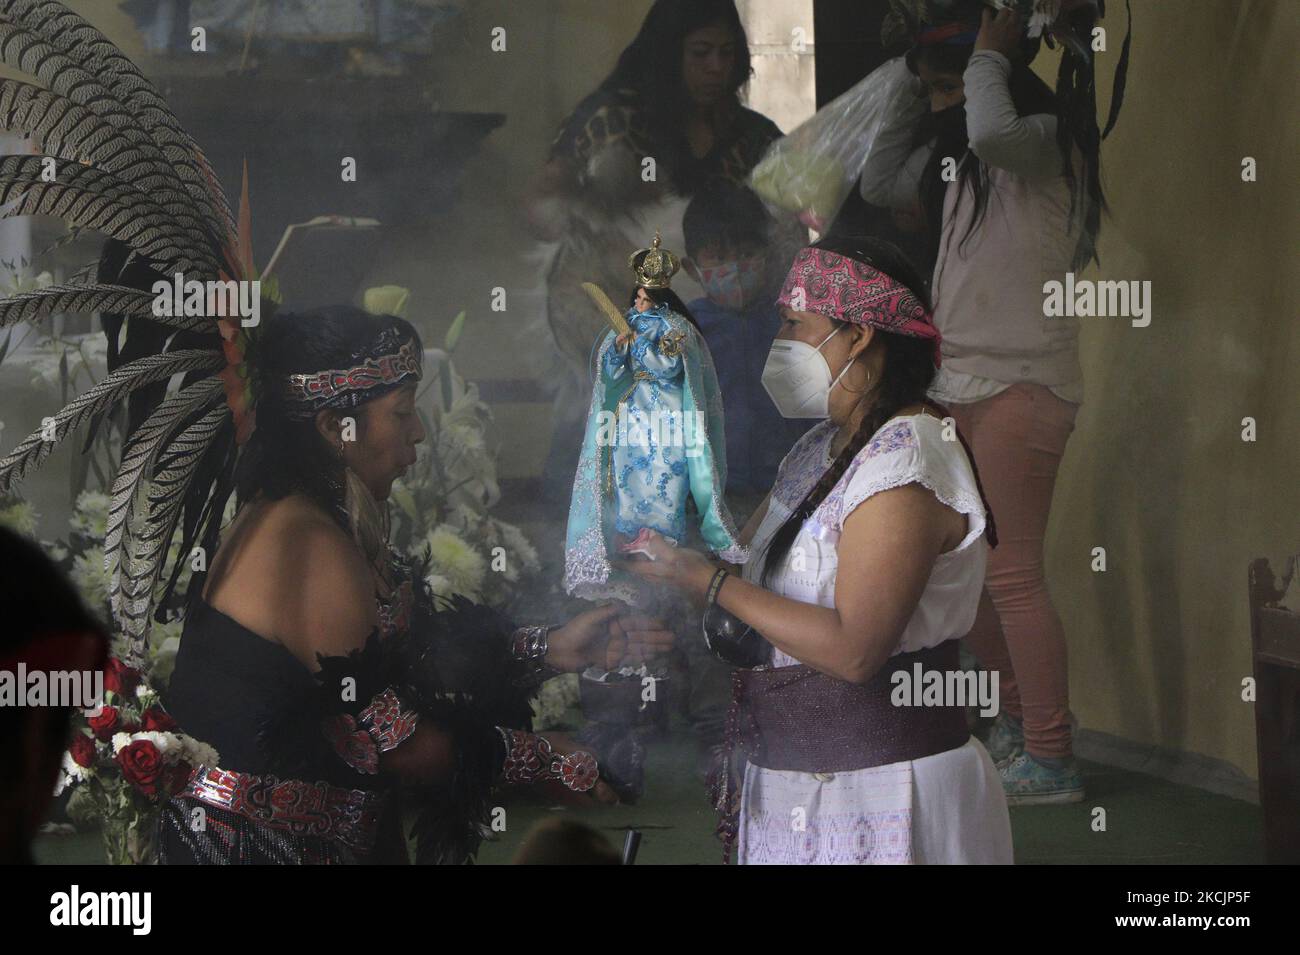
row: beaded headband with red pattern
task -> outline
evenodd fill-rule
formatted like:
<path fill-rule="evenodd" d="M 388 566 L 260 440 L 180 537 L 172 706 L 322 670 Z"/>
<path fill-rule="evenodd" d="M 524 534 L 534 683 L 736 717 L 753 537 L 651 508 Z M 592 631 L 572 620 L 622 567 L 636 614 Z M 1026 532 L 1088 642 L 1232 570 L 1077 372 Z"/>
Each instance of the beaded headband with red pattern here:
<path fill-rule="evenodd" d="M 777 299 L 777 304 L 798 311 L 814 312 L 836 320 L 875 327 L 887 332 L 933 340 L 935 367 L 940 365 L 940 334 L 927 310 L 911 289 L 872 266 L 824 249 L 805 247 L 798 252 Z"/>
<path fill-rule="evenodd" d="M 409 377 L 420 378 L 422 371 L 423 353 L 415 339 L 409 337 L 399 345 L 401 331 L 394 327 L 386 328 L 366 349 L 352 355 L 356 363 L 350 367 L 287 375 L 284 382 L 283 391 L 288 418 L 299 420 L 309 419 L 321 410 L 351 408 L 378 397 L 396 387 Z"/>

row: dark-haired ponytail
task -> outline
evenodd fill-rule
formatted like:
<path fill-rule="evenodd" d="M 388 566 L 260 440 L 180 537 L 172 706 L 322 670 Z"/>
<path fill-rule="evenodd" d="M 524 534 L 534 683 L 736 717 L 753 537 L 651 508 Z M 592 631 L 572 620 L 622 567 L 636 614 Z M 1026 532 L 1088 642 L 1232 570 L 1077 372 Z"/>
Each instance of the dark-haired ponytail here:
<path fill-rule="evenodd" d="M 1072 228 L 1082 199 L 1082 227 L 1072 264 L 1074 269 L 1081 270 L 1092 260 L 1100 261 L 1097 248 L 1102 213 L 1108 209 L 1100 177 L 1100 147 L 1102 136 L 1097 120 L 1095 63 L 1086 53 L 1079 55 L 1067 49 L 1061 55 L 1055 93 L 1055 110 L 1057 117 L 1057 143 L 1063 158 L 1063 172 L 1071 195 L 1068 228 Z M 1071 26 L 1082 35 L 1089 36 L 1097 16 L 1091 8 L 1083 8 L 1070 14 Z M 1078 145 L 1082 162 L 1077 175 L 1073 158 L 1073 148 Z"/>

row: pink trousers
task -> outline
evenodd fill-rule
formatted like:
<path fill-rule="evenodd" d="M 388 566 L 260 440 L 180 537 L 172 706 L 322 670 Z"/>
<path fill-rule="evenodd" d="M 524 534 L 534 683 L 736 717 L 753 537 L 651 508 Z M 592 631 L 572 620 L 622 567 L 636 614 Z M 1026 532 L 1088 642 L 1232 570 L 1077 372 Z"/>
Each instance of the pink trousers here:
<path fill-rule="evenodd" d="M 1079 407 L 1060 398 L 1040 384 L 1018 384 L 988 399 L 949 407 L 973 454 L 996 524 L 999 543 L 990 555 L 985 587 L 975 623 L 965 642 L 986 669 L 999 671 L 1001 709 L 1023 723 L 1027 751 L 1036 756 L 1061 758 L 1072 754 L 1068 704 L 1067 648 L 1062 623 L 1053 605 L 1044 575 L 1044 539 L 1059 465 Z"/>

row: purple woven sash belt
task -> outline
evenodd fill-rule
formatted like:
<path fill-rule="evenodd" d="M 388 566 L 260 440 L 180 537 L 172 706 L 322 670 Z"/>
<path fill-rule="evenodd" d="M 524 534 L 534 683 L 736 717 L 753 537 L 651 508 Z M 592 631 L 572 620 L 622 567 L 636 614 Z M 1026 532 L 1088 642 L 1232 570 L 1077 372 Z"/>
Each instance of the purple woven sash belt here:
<path fill-rule="evenodd" d="M 891 701 L 893 673 L 904 670 L 912 681 L 915 664 L 920 663 L 923 671 L 955 672 L 959 666 L 957 641 L 948 641 L 934 648 L 892 656 L 882 670 L 863 686 L 839 680 L 804 665 L 736 671 L 736 687 L 739 697 L 740 731 L 751 763 L 762 768 L 818 773 L 843 772 L 917 759 L 964 746 L 970 735 L 962 706 L 895 706 Z"/>

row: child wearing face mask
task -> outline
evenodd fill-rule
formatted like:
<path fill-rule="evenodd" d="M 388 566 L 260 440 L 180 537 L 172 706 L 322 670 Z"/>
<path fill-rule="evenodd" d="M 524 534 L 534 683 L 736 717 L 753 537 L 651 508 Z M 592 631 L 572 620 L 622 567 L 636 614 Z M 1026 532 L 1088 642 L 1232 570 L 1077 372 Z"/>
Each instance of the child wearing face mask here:
<path fill-rule="evenodd" d="M 781 460 L 813 421 L 784 419 L 764 390 L 761 379 L 768 352 L 782 322 L 775 301 L 784 264 L 772 238 L 776 226 L 761 202 L 751 190 L 717 179 L 703 186 L 690 201 L 682 219 L 686 253 L 682 266 L 706 292 L 687 305 L 712 354 L 724 410 L 727 469 L 725 499 L 739 527 L 761 503 L 774 482 Z M 701 748 L 700 774 L 713 762 L 712 749 L 721 743 L 731 692 L 732 669 L 709 653 L 697 631 L 677 644 L 684 654 L 682 678 L 687 685 L 682 701 Z"/>
<path fill-rule="evenodd" d="M 742 525 L 770 489 L 782 459 L 810 422 L 783 419 L 762 387 L 761 378 L 768 351 L 780 325 L 772 273 L 782 268 L 771 242 L 773 223 L 758 197 L 748 189 L 718 180 L 702 189 L 688 205 L 682 222 L 687 254 L 682 265 L 706 292 L 688 305 L 713 355 L 724 407 L 728 472 L 726 495 L 737 522 Z"/>

